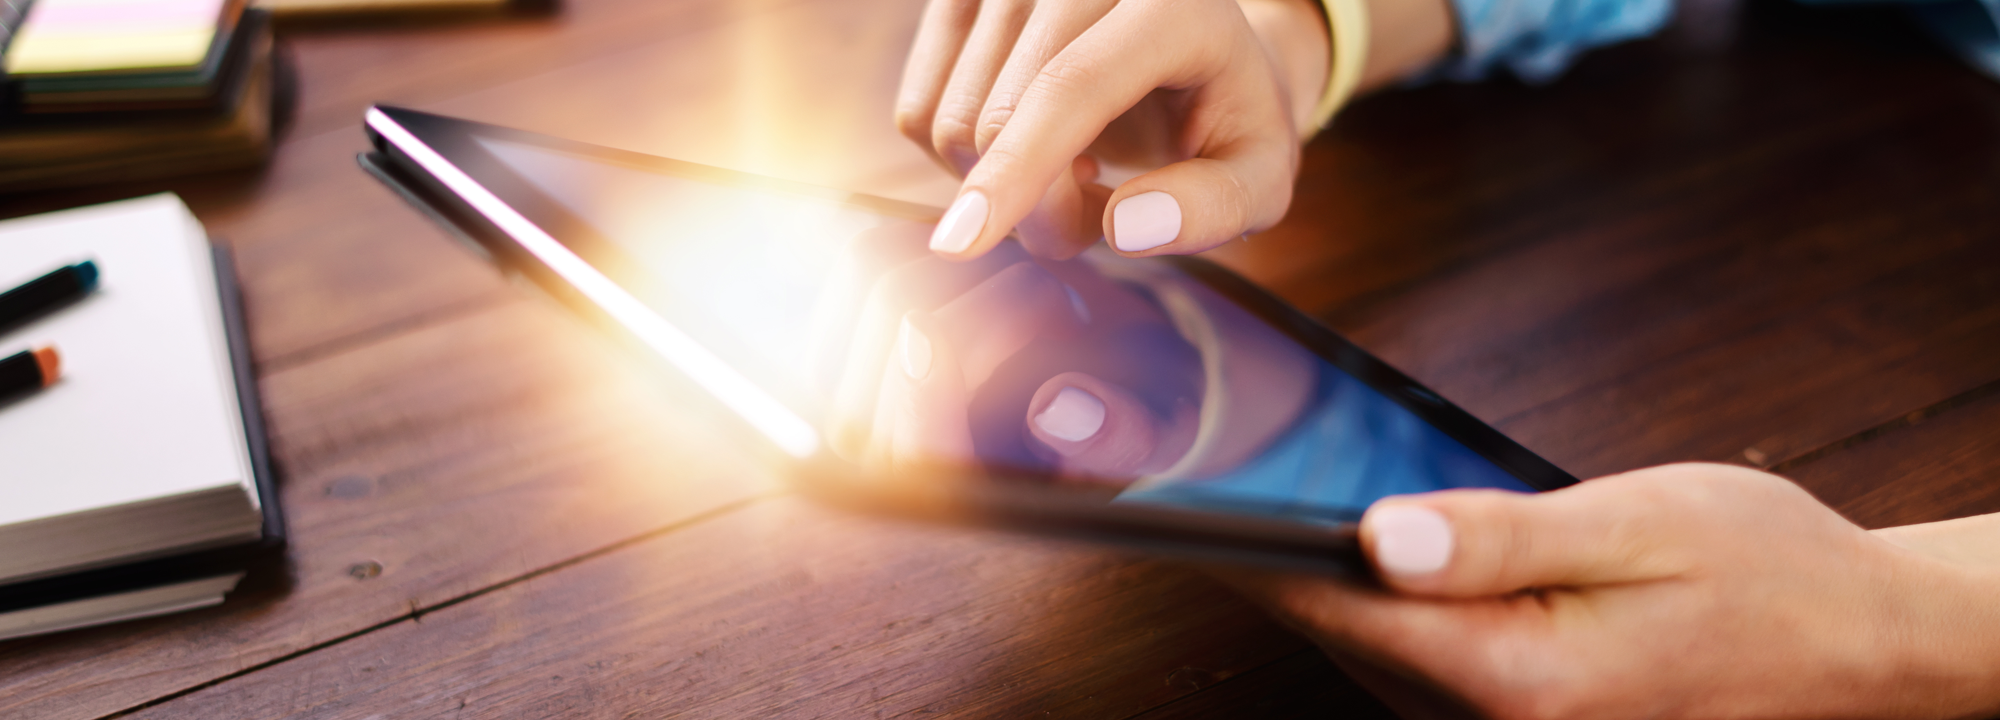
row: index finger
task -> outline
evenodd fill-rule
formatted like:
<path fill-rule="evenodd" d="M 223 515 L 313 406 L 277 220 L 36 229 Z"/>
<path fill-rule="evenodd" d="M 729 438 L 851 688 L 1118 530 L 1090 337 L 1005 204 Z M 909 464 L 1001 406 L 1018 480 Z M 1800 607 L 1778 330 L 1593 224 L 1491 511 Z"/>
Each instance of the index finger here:
<path fill-rule="evenodd" d="M 931 0 L 927 4 L 905 66 L 894 114 L 894 122 L 899 131 L 917 144 L 936 160 L 943 162 L 931 141 L 932 126 L 939 102 L 954 65 L 971 30 L 980 3 L 976 0 Z"/>
<path fill-rule="evenodd" d="M 1186 31 L 1185 27 L 1204 23 L 1160 22 L 1144 3 L 1121 3 L 1050 61 L 1026 90 L 1015 113 L 969 173 L 959 195 L 931 238 L 931 249 L 948 256 L 967 258 L 982 255 L 1007 236 L 1107 125 L 1157 87 L 1192 86 L 1207 78 L 1190 77 L 1189 68 L 1202 66 L 1205 53 L 1215 52 L 1212 33 Z"/>

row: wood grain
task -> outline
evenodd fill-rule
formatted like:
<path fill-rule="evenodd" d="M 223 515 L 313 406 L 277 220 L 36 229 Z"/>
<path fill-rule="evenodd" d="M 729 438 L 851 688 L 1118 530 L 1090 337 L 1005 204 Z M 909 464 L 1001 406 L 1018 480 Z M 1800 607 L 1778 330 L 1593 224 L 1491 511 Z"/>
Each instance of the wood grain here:
<path fill-rule="evenodd" d="M 2000 219 L 1987 210 L 2000 202 L 2000 92 L 1918 38 L 1895 14 L 1773 10 L 1766 4 L 1696 3 L 1670 35 L 1595 55 L 1552 87 L 1440 86 L 1366 100 L 1307 158 L 1297 209 L 1281 228 L 1229 249 L 1228 260 L 1328 319 L 1352 338 L 1576 474 L 1588 476 L 1685 458 L 1776 463 L 1987 381 L 2000 338 Z"/>
<path fill-rule="evenodd" d="M 584 1 L 548 18 L 293 33 L 303 81 L 298 120 L 267 171 L 0 199 L 0 215 L 175 188 L 239 254 L 295 540 L 288 577 L 261 577 L 219 609 L 0 645 L 0 717 L 279 717 L 904 715 L 1178 717 L 1382 713 L 1299 640 L 1189 569 L 1080 546 L 879 523 L 781 498 L 693 394 L 498 278 L 352 166 L 362 108 L 384 100 L 637 150 L 938 204 L 954 184 L 888 127 L 888 106 L 917 1 Z M 1583 475 L 1684 457 L 1781 464 L 1817 493 L 1867 523 L 1991 510 L 1993 400 L 1974 391 L 2000 377 L 2000 257 L 2000 94 L 1884 12 L 1804 10 L 1782 3 L 1693 0 L 1667 36 L 1595 54 L 1554 86 L 1440 85 L 1365 99 L 1308 150 L 1295 211 L 1280 227 L 1218 254 L 1559 463 Z"/>
<path fill-rule="evenodd" d="M 562 69 L 529 75 L 497 88 L 420 106 L 430 110 L 619 148 L 939 206 L 954 197 L 958 185 L 917 146 L 900 136 L 890 122 L 906 46 L 911 42 L 921 1 L 846 0 L 787 5 L 700 32 L 613 52 Z"/>
<path fill-rule="evenodd" d="M 699 413 L 667 412 L 657 393 L 628 396 L 635 370 L 604 367 L 602 341 L 518 297 L 493 273 L 355 167 L 352 157 L 366 146 L 356 123 L 367 98 L 320 91 L 327 77 L 380 75 L 441 58 L 525 60 L 512 44 L 524 23 L 488 25 L 385 38 L 380 35 L 295 38 L 305 65 L 303 119 L 267 171 L 7 198 L 0 207 L 12 214 L 166 189 L 179 190 L 216 235 L 236 247 L 294 534 L 292 578 L 262 578 L 217 610 L 0 646 L 6 657 L 0 715 L 94 717 L 165 696 L 567 561 L 762 491 L 761 476 L 717 452 L 689 458 L 672 451 L 678 442 L 724 448 Z M 502 63 L 458 65 L 457 75 L 404 77 L 409 98 L 465 96 L 474 107 L 521 105 L 546 87 L 507 88 L 520 68 Z M 709 15 L 660 17 L 666 50 L 643 58 L 662 67 L 693 66 L 676 77 L 700 83 L 716 43 L 689 45 L 675 35 L 758 17 L 752 8 L 680 3 L 681 10 Z M 617 58 L 554 75 L 551 85 L 615 94 L 650 73 L 664 98 L 697 97 L 712 89 L 679 85 L 646 65 Z M 873 94 L 805 95 L 766 110 L 804 116 L 807 102 L 827 116 L 886 117 L 890 87 L 877 82 Z M 735 106 L 676 103 L 649 108 L 682 119 L 685 128 L 727 127 Z M 588 27 L 558 48 L 571 63 L 622 48 Z M 814 56 L 795 54 L 764 70 L 783 91 L 800 68 L 821 72 Z M 794 16 L 777 27 L 797 36 L 853 7 L 817 5 L 818 15 Z M 884 163 L 859 156 L 839 165 L 836 182 L 882 170 Z M 874 60 L 901 56 L 898 37 L 866 36 Z M 635 14 L 612 6 L 571 20 L 629 23 Z M 877 136 L 894 139 L 903 163 L 925 163 L 884 124 Z M 646 418 L 646 429 L 621 431 L 618 419 Z M 590 137 L 588 124 L 549 127 Z M 886 26 L 907 36 L 908 21 Z"/>
<path fill-rule="evenodd" d="M 2000 511 L 2000 431 L 2000 383 L 1988 383 L 1938 411 L 1892 420 L 1885 430 L 1785 473 L 1857 523 L 1873 528 L 1936 521 Z"/>
<path fill-rule="evenodd" d="M 276 455 L 282 460 L 281 499 L 291 530 L 287 577 L 259 577 L 218 609 L 0 644 L 0 717 L 94 718 L 148 702 L 522 577 L 769 492 L 759 465 L 726 449 L 745 445 L 700 411 L 705 400 L 541 302 L 513 301 L 272 374 L 262 381 Z"/>
<path fill-rule="evenodd" d="M 358 123 L 370 102 L 394 102 L 606 144 L 833 186 L 934 203 L 949 196 L 954 183 L 889 126 L 896 72 L 914 27 L 914 9 L 871 2 L 797 3 L 638 2 L 599 0 L 571 4 L 563 16 L 406 31 L 314 31 L 287 37 L 301 68 L 299 118 L 265 170 L 60 192 L 0 196 L 0 218 L 166 190 L 179 191 L 216 237 L 238 249 L 259 363 L 283 364 L 370 339 L 375 331 L 403 327 L 505 296 L 490 271 L 355 166 L 353 155 L 368 149 Z M 755 49 L 756 64 L 741 63 L 744 47 Z M 773 121 L 743 123 L 745 115 Z M 609 112 L 604 98 L 621 99 Z"/>
<path fill-rule="evenodd" d="M 766 501 L 657 539 L 403 622 L 141 712 L 133 717 L 468 717 L 882 717 L 920 715 L 1099 718 L 1128 716 L 1290 654 L 1304 646 L 1215 584 L 1186 570 L 1076 545 L 892 524 L 839 514 L 788 498 Z"/>
<path fill-rule="evenodd" d="M 1321 719 L 1332 717 L 1347 719 L 1390 719 L 1398 716 L 1364 689 L 1346 679 L 1341 670 L 1316 648 L 1307 648 L 1269 664 L 1229 679 L 1203 692 L 1192 694 L 1138 716 L 1134 720 L 1172 720 L 1225 717 L 1254 717 L 1266 720 Z"/>
<path fill-rule="evenodd" d="M 366 30 L 347 27 L 289 29 L 286 35 L 298 57 L 303 87 L 296 130 L 304 137 L 353 126 L 372 103 L 422 104 L 483 91 L 639 47 L 710 33 L 733 23 L 752 21 L 773 9 L 798 4 L 799 0 L 743 0 L 718 3 L 701 0 L 575 0 L 562 3 L 556 14 L 540 17 L 515 17 L 455 24 L 422 23 L 404 27 L 389 25 Z M 706 109 L 704 103 L 691 103 L 696 109 Z"/>

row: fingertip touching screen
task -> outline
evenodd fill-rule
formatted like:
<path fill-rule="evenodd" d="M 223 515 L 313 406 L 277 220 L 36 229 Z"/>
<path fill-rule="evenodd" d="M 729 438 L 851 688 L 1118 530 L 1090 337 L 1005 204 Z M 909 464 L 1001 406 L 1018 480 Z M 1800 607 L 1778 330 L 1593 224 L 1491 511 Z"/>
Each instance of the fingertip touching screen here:
<path fill-rule="evenodd" d="M 1533 491 L 1571 482 L 1563 474 L 1321 328 L 1302 334 L 1303 319 L 1266 297 L 1253 302 L 1183 261 L 1123 258 L 1099 246 L 1068 262 L 1034 258 L 1012 241 L 969 263 L 944 261 L 927 250 L 932 211 L 887 201 L 859 202 L 838 192 L 739 181 L 740 174 L 669 161 L 653 162 L 467 123 L 458 142 L 430 143 L 497 197 L 637 302 L 621 323 L 639 307 L 711 358 L 811 430 L 805 452 L 834 454 L 867 471 L 891 474 L 908 465 L 964 467 L 963 481 L 1028 484 L 1051 493 L 1318 524 L 1349 522 L 1382 496 L 1467 487 Z"/>

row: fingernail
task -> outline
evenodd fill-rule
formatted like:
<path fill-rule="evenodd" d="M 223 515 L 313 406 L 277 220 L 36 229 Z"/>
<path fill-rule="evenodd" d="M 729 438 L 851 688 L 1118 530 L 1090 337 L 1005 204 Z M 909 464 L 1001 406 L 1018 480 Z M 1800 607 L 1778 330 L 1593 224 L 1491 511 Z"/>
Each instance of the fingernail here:
<path fill-rule="evenodd" d="M 918 330 L 906 318 L 902 321 L 900 330 L 902 367 L 907 376 L 914 380 L 922 380 L 927 376 L 932 362 L 933 350 L 928 337 Z"/>
<path fill-rule="evenodd" d="M 986 198 L 978 189 L 961 194 L 939 222 L 930 240 L 930 248 L 935 251 L 949 253 L 959 253 L 965 251 L 980 235 L 989 213 L 989 206 Z"/>
<path fill-rule="evenodd" d="M 1066 441 L 1075 442 L 1086 440 L 1098 433 L 1104 423 L 1107 408 L 1101 400 L 1089 392 L 1073 387 L 1064 387 L 1043 411 L 1033 418 L 1037 427 L 1048 434 Z"/>
<path fill-rule="evenodd" d="M 1454 536 L 1449 520 L 1436 511 L 1419 506 L 1391 505 L 1382 507 L 1366 515 L 1373 531 L 1375 561 L 1382 570 L 1392 575 L 1421 576 L 1439 571 L 1447 565 L 1453 552 Z"/>
<path fill-rule="evenodd" d="M 1153 191 L 1130 197 L 1120 202 L 1113 210 L 1113 227 L 1115 243 L 1119 251 L 1134 252 L 1151 249 L 1170 243 L 1178 237 L 1182 222 L 1181 208 L 1171 195 L 1160 191 Z"/>

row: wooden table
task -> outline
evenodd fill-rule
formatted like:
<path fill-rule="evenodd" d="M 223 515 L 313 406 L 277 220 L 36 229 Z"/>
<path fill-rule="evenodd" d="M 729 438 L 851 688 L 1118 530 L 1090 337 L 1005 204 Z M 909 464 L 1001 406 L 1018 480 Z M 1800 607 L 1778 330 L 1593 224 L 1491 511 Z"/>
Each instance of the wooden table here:
<path fill-rule="evenodd" d="M 289 33 L 302 84 L 295 117 L 268 169 L 163 183 L 0 198 L 0 216 L 173 188 L 237 251 L 293 541 L 287 571 L 255 577 L 218 609 L 0 644 L 0 718 L 1051 716 L 1097 718 L 1384 713 L 1307 646 L 1201 575 L 1170 563 L 1071 544 L 879 522 L 828 511 L 790 496 L 683 406 L 691 391 L 612 352 L 606 339 L 496 275 L 354 166 L 366 104 L 387 101 L 633 149 L 941 205 L 955 185 L 892 132 L 887 115 L 919 0 L 575 0 L 554 15 L 455 25 L 326 28 Z M 1685 458 L 1730 461 L 1778 469 L 1861 523 L 1877 526 L 2000 511 L 2000 87 L 1937 51 L 1892 12 L 1806 10 L 1781 2 L 1689 1 L 1664 37 L 1595 54 L 1554 86 L 1442 85 L 1366 98 L 1309 148 L 1293 214 L 1281 227 L 1216 254 L 1581 477 Z"/>

